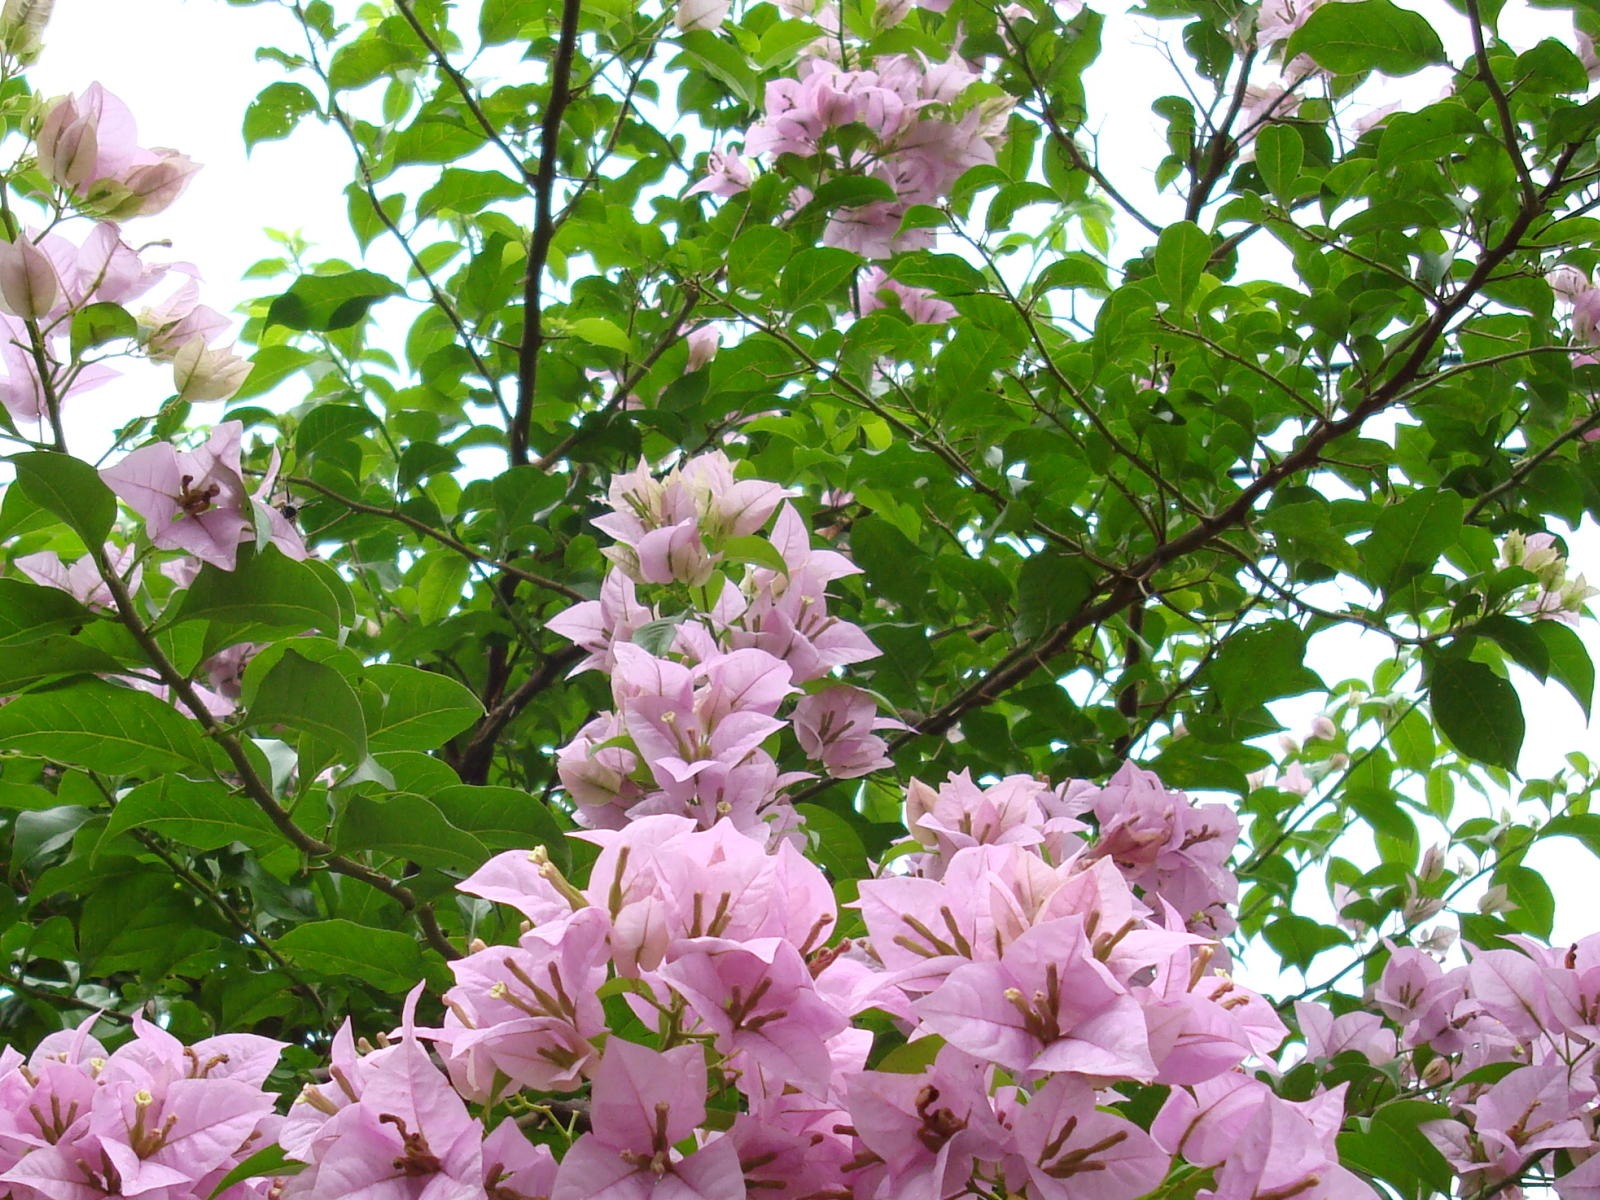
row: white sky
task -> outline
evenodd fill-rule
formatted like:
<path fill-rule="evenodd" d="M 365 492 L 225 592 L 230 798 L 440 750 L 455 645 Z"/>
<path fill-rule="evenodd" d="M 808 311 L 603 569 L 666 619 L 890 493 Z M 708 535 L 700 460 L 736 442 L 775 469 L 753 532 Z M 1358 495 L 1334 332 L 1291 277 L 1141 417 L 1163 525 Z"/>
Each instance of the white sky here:
<path fill-rule="evenodd" d="M 202 272 L 204 301 L 225 312 L 270 285 L 239 279 L 252 262 L 278 253 L 260 231 L 265 226 L 306 232 L 324 255 L 354 256 L 341 190 L 349 178 L 347 148 L 339 135 L 308 118 L 287 142 L 263 143 L 247 159 L 239 133 L 245 108 L 260 89 L 283 76 L 277 64 L 255 61 L 256 46 L 271 43 L 300 49 L 298 29 L 290 16 L 275 4 L 238 9 L 218 0 L 58 0 L 42 56 L 32 75 L 36 89 L 45 94 L 76 92 L 98 80 L 134 110 L 143 144 L 172 146 L 206 165 L 182 198 L 165 213 L 133 224 L 129 240 L 171 238 L 173 259 L 194 262 Z M 1144 198 L 1161 145 L 1159 127 L 1147 108 L 1156 92 L 1129 94 L 1127 81 L 1178 91 L 1147 31 L 1151 26 L 1124 21 L 1107 25 L 1106 52 L 1089 80 L 1102 152 L 1113 153 L 1105 168 L 1124 190 Z M 1530 729 L 1521 765 L 1526 776 L 1549 774 L 1573 748 L 1600 759 L 1600 736 L 1585 727 L 1578 706 L 1555 684 L 1543 688 L 1517 672 Z M 107 403 L 107 429 L 167 395 L 162 381 L 133 379 L 85 398 L 85 405 Z M 1587 852 L 1563 845 L 1531 860 L 1549 876 L 1577 880 L 1595 868 Z M 1591 525 L 1571 541 L 1573 569 L 1600 580 L 1600 533 Z M 1399 97 L 1422 104 L 1436 96 L 1442 81 L 1435 74 L 1406 81 L 1372 103 Z M 1583 903 L 1563 903 L 1558 914 L 1558 938 L 1589 932 L 1593 922 Z M 1565 15 L 1541 14 L 1529 29 L 1528 44 L 1565 26 Z M 1322 668 L 1330 682 L 1354 673 L 1343 653 Z M 1594 657 L 1600 658 L 1600 623 L 1589 621 L 1582 631 Z M 1371 638 L 1372 656 L 1387 652 L 1387 643 Z M 1152 211 L 1164 214 L 1169 202 L 1154 204 Z M 1461 22 L 1440 21 L 1446 31 Z"/>

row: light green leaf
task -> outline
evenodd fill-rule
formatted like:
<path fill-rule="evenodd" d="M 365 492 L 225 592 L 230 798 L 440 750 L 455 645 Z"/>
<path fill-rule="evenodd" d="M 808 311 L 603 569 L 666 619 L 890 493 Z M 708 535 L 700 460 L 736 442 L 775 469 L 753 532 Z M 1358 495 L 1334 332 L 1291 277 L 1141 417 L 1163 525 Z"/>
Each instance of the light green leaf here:
<path fill-rule="evenodd" d="M 279 81 L 270 84 L 258 94 L 246 110 L 243 125 L 243 137 L 247 152 L 261 142 L 286 138 L 306 114 L 321 112 L 316 98 L 303 84 Z"/>
<path fill-rule="evenodd" d="M 1180 313 L 1185 310 L 1211 255 L 1211 239 L 1193 222 L 1179 221 L 1164 229 L 1158 239 L 1155 254 L 1156 276 L 1171 306 Z"/>
<path fill-rule="evenodd" d="M 1430 21 L 1418 13 L 1398 7 L 1389 0 L 1351 0 L 1317 7 L 1303 25 L 1290 38 L 1284 50 L 1284 62 L 1306 53 L 1320 66 L 1342 76 L 1376 70 L 1391 76 L 1404 76 L 1446 60 L 1444 48 Z"/>
<path fill-rule="evenodd" d="M 87 547 L 98 548 L 103 544 L 116 515 L 116 503 L 112 492 L 89 464 L 66 454 L 42 451 L 12 455 L 9 460 L 16 471 L 16 485 L 29 500 L 58 517 L 77 533 Z"/>

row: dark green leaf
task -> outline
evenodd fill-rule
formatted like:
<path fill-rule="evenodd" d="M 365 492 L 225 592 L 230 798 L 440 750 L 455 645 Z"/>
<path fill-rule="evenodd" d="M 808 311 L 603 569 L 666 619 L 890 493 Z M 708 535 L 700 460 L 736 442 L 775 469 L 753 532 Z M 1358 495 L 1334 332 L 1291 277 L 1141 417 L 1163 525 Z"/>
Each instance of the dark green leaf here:
<path fill-rule="evenodd" d="M 97 680 L 86 680 L 56 690 L 26 694 L 0 708 L 0 747 L 113 775 L 203 770 L 209 772 L 211 760 L 196 724 L 157 696 Z"/>
<path fill-rule="evenodd" d="M 1428 674 L 1429 699 L 1438 727 L 1462 753 L 1486 763 L 1514 771 L 1526 728 L 1516 688 L 1485 665 L 1465 658 L 1443 657 L 1435 659 Z"/>
<path fill-rule="evenodd" d="M 249 707 L 249 725 L 259 728 L 285 727 L 310 735 L 337 749 L 349 764 L 360 763 L 367 755 L 367 734 L 364 714 L 358 697 L 342 675 L 328 665 L 302 657 L 293 650 L 287 650 L 262 680 Z"/>
<path fill-rule="evenodd" d="M 1482 121 L 1462 103 L 1451 100 L 1437 103 L 1413 112 L 1397 113 L 1385 124 L 1379 145 L 1377 162 L 1380 172 L 1386 173 L 1401 164 L 1417 161 L 1433 162 L 1449 154 L 1471 137 L 1483 131 Z"/>
<path fill-rule="evenodd" d="M 293 963 L 333 982 L 344 982 L 353 977 L 394 995 L 406 993 L 423 978 L 425 968 L 420 949 L 410 936 L 392 930 L 375 928 L 342 919 L 333 919 L 304 924 L 290 930 L 278 939 L 278 948 Z"/>
<path fill-rule="evenodd" d="M 17 648 L 28 651 L 40 640 L 52 633 L 74 631 L 94 619 L 90 611 L 65 592 L 12 578 L 0 578 L 0 648 Z"/>
<path fill-rule="evenodd" d="M 400 294 L 403 289 L 391 279 L 366 269 L 325 275 L 303 275 L 284 293 L 273 300 L 267 312 L 266 323 L 301 331 L 331 331 L 352 326 L 364 319 L 372 305 L 385 298 Z"/>
<path fill-rule="evenodd" d="M 1590 714 L 1595 691 L 1595 669 L 1583 639 L 1571 628 L 1555 620 L 1540 620 L 1533 625 L 1548 652 L 1549 674 L 1573 695 L 1588 718 Z"/>
<path fill-rule="evenodd" d="M 1412 494 L 1398 504 L 1384 508 L 1375 522 L 1372 535 L 1359 546 L 1364 576 L 1385 591 L 1395 590 L 1412 576 L 1434 566 L 1460 534 L 1464 503 L 1457 491 L 1425 489 Z"/>

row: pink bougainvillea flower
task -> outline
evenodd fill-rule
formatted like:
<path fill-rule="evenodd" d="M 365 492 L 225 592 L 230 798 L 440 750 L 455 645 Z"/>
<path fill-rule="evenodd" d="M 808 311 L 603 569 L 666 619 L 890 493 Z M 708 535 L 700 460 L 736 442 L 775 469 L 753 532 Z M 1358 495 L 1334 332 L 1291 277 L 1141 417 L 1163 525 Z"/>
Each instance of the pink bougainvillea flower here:
<path fill-rule="evenodd" d="M 876 734 L 881 730 L 906 728 L 903 723 L 892 718 L 879 717 L 876 698 L 859 689 L 840 684 L 806 696 L 797 703 L 792 715 L 797 740 L 809 757 L 820 762 L 829 775 L 835 778 L 855 778 L 891 765 L 885 741 Z"/>
<path fill-rule="evenodd" d="M 1092 1077 L 1150 1080 L 1158 1073 L 1150 1052 L 1148 1027 L 1140 1003 L 1118 984 L 1095 955 L 1080 917 L 1062 917 L 1031 927 L 1007 947 L 998 962 L 974 962 L 957 967 L 937 989 L 918 1002 L 915 1009 L 930 1031 L 944 1035 L 949 1043 L 1013 1071 L 1074 1073 Z"/>
<path fill-rule="evenodd" d="M 87 201 L 105 217 L 118 220 L 162 211 L 178 196 L 199 166 L 182 155 L 169 149 L 139 147 L 133 116 L 121 101 L 95 82 L 79 96 L 58 98 L 46 112 L 36 142 L 40 168 L 53 182 Z"/>
<path fill-rule="evenodd" d="M 1041 1200 L 1132 1200 L 1153 1190 L 1166 1176 L 1171 1159 L 1149 1134 L 1124 1118 L 1098 1110 L 1093 1089 L 1081 1079 L 1058 1075 L 1032 1096 L 1013 1121 L 1017 1153 L 1007 1167 L 1007 1177 L 1026 1177 L 1030 1194 Z M 1021 1178 L 1012 1186 L 1020 1188 Z"/>
<path fill-rule="evenodd" d="M 49 256 L 25 234 L 12 241 L 0 241 L 0 310 L 19 318 L 36 320 L 49 314 L 56 304 L 62 289 L 56 270 Z"/>
<path fill-rule="evenodd" d="M 184 551 L 224 570 L 234 569 L 240 544 L 255 537 L 258 517 L 269 522 L 271 542 L 290 558 L 307 557 L 299 534 L 275 508 L 258 500 L 270 491 L 274 469 L 254 497 L 248 493 L 240 471 L 242 424 L 234 420 L 217 425 L 204 445 L 193 451 L 181 451 L 165 441 L 141 447 L 100 473 L 111 489 L 145 519 L 148 537 L 158 548 Z"/>
<path fill-rule="evenodd" d="M 730 1200 L 745 1193 L 738 1154 L 732 1141 L 721 1137 L 686 1155 L 674 1149 L 676 1144 L 692 1136 L 705 1119 L 707 1079 L 704 1048 L 698 1045 L 677 1046 L 662 1053 L 612 1036 L 594 1078 L 591 1106 L 592 1132 L 584 1134 L 569 1149 L 559 1167 L 549 1200 Z"/>

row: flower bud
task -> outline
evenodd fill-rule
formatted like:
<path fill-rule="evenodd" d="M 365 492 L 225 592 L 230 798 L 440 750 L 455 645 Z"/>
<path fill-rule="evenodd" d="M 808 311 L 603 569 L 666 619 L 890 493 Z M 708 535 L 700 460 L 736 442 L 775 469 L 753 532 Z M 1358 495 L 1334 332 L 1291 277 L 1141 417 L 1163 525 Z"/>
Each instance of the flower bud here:
<path fill-rule="evenodd" d="M 1312 721 L 1308 739 L 1334 740 L 1338 734 L 1338 728 L 1327 714 L 1318 714 Z"/>
<path fill-rule="evenodd" d="M 1496 913 L 1513 911 L 1517 906 L 1509 898 L 1507 885 L 1501 884 L 1490 887 L 1479 900 L 1478 905 L 1479 912 L 1484 915 L 1492 915 Z"/>
<path fill-rule="evenodd" d="M 54 0 L 7 0 L 0 12 L 0 50 L 24 65 L 31 63 L 37 56 L 42 46 L 43 31 L 53 8 Z"/>
<path fill-rule="evenodd" d="M 712 30 L 719 28 L 727 16 L 730 6 L 730 0 L 680 0 L 674 15 L 674 24 L 679 31 Z"/>
<path fill-rule="evenodd" d="M 1452 1067 L 1449 1059 L 1442 1056 L 1436 1056 L 1429 1061 L 1422 1071 L 1420 1077 L 1422 1083 L 1429 1087 L 1440 1087 L 1452 1077 Z"/>
<path fill-rule="evenodd" d="M 686 337 L 688 348 L 688 356 L 685 368 L 686 374 L 701 370 L 713 360 L 720 345 L 721 333 L 712 326 L 702 325 L 689 332 Z"/>
<path fill-rule="evenodd" d="M 203 337 L 195 336 L 178 349 L 173 357 L 174 387 L 179 399 L 188 402 L 199 402 L 228 399 L 237 392 L 251 372 L 252 364 L 233 353 L 232 346 L 216 349 L 207 347 Z"/>
<path fill-rule="evenodd" d="M 1440 877 L 1443 872 L 1445 853 L 1444 848 L 1440 846 L 1430 846 L 1424 853 L 1417 878 L 1423 882 L 1430 882 Z"/>
<path fill-rule="evenodd" d="M 167 208 L 186 188 L 190 179 L 199 169 L 199 165 L 184 155 L 170 149 L 158 148 L 154 152 L 158 157 L 156 161 L 133 167 L 123 177 L 104 189 L 97 188 L 89 199 L 101 208 L 102 215 L 111 220 L 125 220 L 133 217 L 156 214 Z"/>
<path fill-rule="evenodd" d="M 60 295 L 60 284 L 54 267 L 47 255 L 26 236 L 19 236 L 14 242 L 0 243 L 0 310 L 24 319 L 37 319 L 45 316 L 55 307 Z"/>

